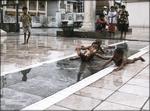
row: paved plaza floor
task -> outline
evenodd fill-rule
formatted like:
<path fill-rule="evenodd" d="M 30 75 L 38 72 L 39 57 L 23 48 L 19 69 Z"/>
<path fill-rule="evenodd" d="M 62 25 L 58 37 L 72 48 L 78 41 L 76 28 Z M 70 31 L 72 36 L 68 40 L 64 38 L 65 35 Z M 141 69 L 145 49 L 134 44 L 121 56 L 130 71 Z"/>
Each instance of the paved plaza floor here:
<path fill-rule="evenodd" d="M 2 109 L 8 109 L 6 110 L 16 109 L 20 109 L 28 107 L 32 109 L 32 104 L 39 102 L 39 107 L 43 110 L 149 110 L 149 46 L 149 28 L 133 28 L 132 34 L 127 35 L 127 41 L 123 40 L 108 40 L 106 39 L 102 40 L 103 46 L 107 46 L 111 44 L 115 44 L 121 42 L 127 42 L 129 50 L 129 57 L 137 53 L 141 49 L 146 47 L 148 51 L 142 54 L 142 57 L 146 60 L 145 62 L 137 61 L 136 63 L 129 65 L 122 70 L 117 72 L 112 72 L 89 84 L 81 89 L 74 92 L 68 96 L 61 100 L 54 103 L 50 103 L 46 105 L 45 109 L 42 109 L 42 105 L 44 101 L 40 103 L 40 101 L 45 99 L 64 89 L 80 82 L 86 78 L 90 77 L 101 70 L 103 70 L 96 65 L 100 65 L 106 61 L 98 61 L 97 59 L 91 64 L 86 65 L 85 69 L 85 64 L 81 64 L 80 60 L 74 61 L 69 61 L 69 58 L 76 55 L 75 51 L 75 47 L 83 45 L 89 45 L 96 39 L 88 38 L 84 38 L 56 37 L 56 31 L 61 29 L 33 29 L 33 34 L 30 39 L 29 44 L 23 45 L 23 37 L 22 32 L 19 34 L 10 34 L 2 37 L 8 38 L 1 44 L 1 75 L 3 79 L 2 84 L 2 93 L 1 97 L 2 103 Z"/>
<path fill-rule="evenodd" d="M 23 39 L 22 30 L 20 33 L 22 34 L 16 35 L 12 34 L 12 36 L 3 36 L 0 38 L 7 38 L 1 45 L 1 72 L 3 73 L 8 72 L 8 68 L 11 68 L 11 70 L 16 70 L 19 68 L 23 68 L 27 66 L 35 64 L 54 59 L 71 55 L 75 53 L 75 47 L 83 45 L 88 45 L 96 39 L 88 38 L 72 38 L 66 37 L 68 38 L 62 37 L 56 37 L 56 31 L 61 29 L 35 29 L 37 28 L 33 29 L 33 34 L 30 39 L 29 44 L 23 45 Z M 133 28 L 133 30 L 132 34 L 128 35 L 127 34 L 127 39 L 133 40 L 137 40 L 135 41 L 129 41 L 129 43 L 128 43 L 134 50 L 142 48 L 149 44 L 149 30 L 146 28 Z M 121 42 L 121 40 L 103 40 L 103 45 L 108 45 L 114 43 Z M 11 33 L 8 34 L 11 35 Z M 44 34 L 45 34 L 47 35 L 43 35 Z"/>
<path fill-rule="evenodd" d="M 145 63 L 137 62 L 134 64 L 128 66 L 124 69 L 120 71 L 116 72 L 112 72 L 112 73 L 82 89 L 78 91 L 61 101 L 52 106 L 49 107 L 48 110 L 149 110 L 149 55 L 148 53 L 142 56 L 147 60 Z"/>

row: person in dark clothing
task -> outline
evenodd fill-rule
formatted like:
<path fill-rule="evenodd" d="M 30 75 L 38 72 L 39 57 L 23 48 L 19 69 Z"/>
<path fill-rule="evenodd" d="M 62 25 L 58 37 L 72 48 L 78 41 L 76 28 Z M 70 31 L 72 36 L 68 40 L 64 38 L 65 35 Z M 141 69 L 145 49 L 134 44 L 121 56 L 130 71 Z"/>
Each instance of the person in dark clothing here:
<path fill-rule="evenodd" d="M 128 31 L 129 22 L 128 17 L 129 16 L 128 11 L 125 10 L 125 6 L 123 5 L 122 4 L 121 9 L 119 12 L 119 17 L 118 21 L 119 27 L 119 31 L 121 31 L 121 37 L 119 38 L 123 39 L 123 37 L 125 40 L 126 36 L 126 32 Z M 124 37 L 122 36 L 124 35 Z"/>

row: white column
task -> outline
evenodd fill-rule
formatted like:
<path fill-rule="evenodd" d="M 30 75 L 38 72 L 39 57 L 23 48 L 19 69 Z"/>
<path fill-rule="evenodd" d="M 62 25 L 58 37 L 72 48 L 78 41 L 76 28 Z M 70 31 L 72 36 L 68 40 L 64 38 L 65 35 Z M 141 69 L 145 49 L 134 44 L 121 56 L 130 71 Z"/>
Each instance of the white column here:
<path fill-rule="evenodd" d="M 38 0 L 36 2 L 36 16 L 38 16 L 39 10 L 38 11 L 39 6 L 37 5 L 39 5 Z"/>
<path fill-rule="evenodd" d="M 59 27 L 61 24 L 61 13 L 62 12 L 58 11 L 56 13 L 56 25 Z"/>
<path fill-rule="evenodd" d="M 27 6 L 29 12 L 29 0 L 27 0 Z"/>
<path fill-rule="evenodd" d="M 47 16 L 47 1 L 45 1 L 45 16 Z"/>
<path fill-rule="evenodd" d="M 58 11 L 60 11 L 60 2 L 62 1 L 59 0 L 58 3 Z"/>
<path fill-rule="evenodd" d="M 109 0 L 109 8 L 112 6 L 114 6 L 114 0 Z"/>
<path fill-rule="evenodd" d="M 3 16 L 5 16 L 5 14 L 7 7 L 5 6 L 3 6 Z M 0 2 L 2 2 L 2 4 L 7 4 L 7 2 L 8 1 L 4 0 Z"/>
<path fill-rule="evenodd" d="M 85 0 L 84 3 L 84 18 L 83 25 L 80 30 L 83 31 L 95 31 L 95 18 L 96 4 L 96 0 Z"/>

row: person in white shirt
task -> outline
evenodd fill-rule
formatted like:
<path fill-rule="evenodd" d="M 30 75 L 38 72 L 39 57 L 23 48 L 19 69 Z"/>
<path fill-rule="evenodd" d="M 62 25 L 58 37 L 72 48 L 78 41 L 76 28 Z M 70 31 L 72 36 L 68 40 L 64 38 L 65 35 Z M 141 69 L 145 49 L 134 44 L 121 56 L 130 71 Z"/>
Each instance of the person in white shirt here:
<path fill-rule="evenodd" d="M 110 10 L 108 14 L 108 22 L 109 26 L 108 29 L 110 34 L 110 38 L 112 35 L 112 33 L 114 37 L 115 35 L 116 27 L 117 21 L 117 17 L 118 15 L 116 11 L 115 10 L 114 6 L 111 6 Z"/>

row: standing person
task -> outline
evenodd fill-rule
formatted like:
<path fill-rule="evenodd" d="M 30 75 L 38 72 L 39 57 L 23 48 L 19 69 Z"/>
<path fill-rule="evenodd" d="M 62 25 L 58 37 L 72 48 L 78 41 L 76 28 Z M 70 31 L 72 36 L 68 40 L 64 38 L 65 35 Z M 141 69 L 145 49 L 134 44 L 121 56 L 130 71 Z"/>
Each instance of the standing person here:
<path fill-rule="evenodd" d="M 106 21 L 108 20 L 108 10 L 107 6 L 104 6 L 103 9 L 103 14 Z"/>
<path fill-rule="evenodd" d="M 126 33 L 128 30 L 129 23 L 128 16 L 129 16 L 128 11 L 125 10 L 125 5 L 123 5 L 122 4 L 121 9 L 119 12 L 119 22 L 118 20 L 119 24 L 119 29 L 121 32 L 121 39 L 125 38 L 123 39 L 125 39 L 126 37 Z M 123 36 L 124 33 L 124 38 Z"/>
<path fill-rule="evenodd" d="M 117 22 L 116 26 L 117 28 L 115 29 L 119 30 L 119 10 L 118 6 L 115 6 L 115 10 L 117 13 Z"/>
<path fill-rule="evenodd" d="M 24 34 L 24 44 L 28 43 L 31 33 L 31 19 L 32 21 L 31 17 L 27 12 L 27 7 L 23 7 L 22 9 L 23 13 L 23 15 L 22 15 L 20 20 L 22 23 L 23 30 Z M 27 31 L 28 33 L 28 37 L 26 40 Z"/>
<path fill-rule="evenodd" d="M 115 10 L 114 6 L 111 6 L 110 10 L 108 14 L 108 22 L 109 24 L 108 29 L 110 34 L 110 38 L 112 35 L 113 33 L 113 38 L 115 36 L 115 32 L 117 21 L 117 12 Z"/>

